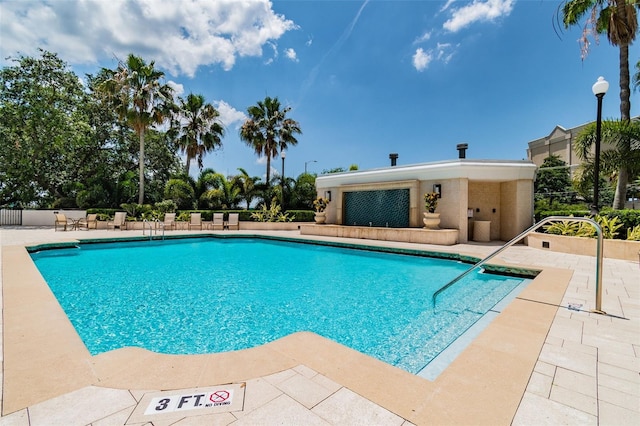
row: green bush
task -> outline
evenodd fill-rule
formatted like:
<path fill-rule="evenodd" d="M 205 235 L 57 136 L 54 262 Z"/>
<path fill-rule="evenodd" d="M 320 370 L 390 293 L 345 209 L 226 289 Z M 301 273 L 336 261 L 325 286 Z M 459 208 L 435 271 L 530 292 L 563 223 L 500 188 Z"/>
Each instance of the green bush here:
<path fill-rule="evenodd" d="M 562 220 L 543 226 L 546 233 L 559 235 L 596 238 L 597 234 L 593 225 L 586 222 L 579 222 L 568 220 Z M 593 219 L 599 224 L 601 229 L 603 238 L 608 239 L 614 239 L 620 234 L 620 230 L 623 226 L 620 222 L 617 216 L 609 217 L 600 215 L 596 215 Z M 573 215 L 568 216 L 573 218 Z"/>
<path fill-rule="evenodd" d="M 615 236 L 606 238 L 624 239 L 629 231 L 640 224 L 640 210 L 620 210 L 604 209 L 600 214 L 603 220 L 612 221 L 615 226 Z M 591 217 L 590 212 L 586 210 L 543 210 L 536 213 L 536 221 L 539 221 L 547 217 L 554 216 Z M 603 227 L 603 234 L 607 235 L 607 231 L 604 228 L 610 222 L 606 222 Z M 602 226 L 604 222 L 599 222 Z"/>
<path fill-rule="evenodd" d="M 177 209 L 177 204 L 172 200 L 162 200 L 164 201 L 157 202 L 155 206 L 158 211 L 162 213 L 172 213 L 176 211 Z"/>
<path fill-rule="evenodd" d="M 287 213 L 291 213 L 294 217 L 294 222 L 313 222 L 315 213 L 311 210 L 287 210 Z"/>
<path fill-rule="evenodd" d="M 615 217 L 618 219 L 622 226 L 622 230 L 626 231 L 640 225 L 640 210 L 632 210 L 628 209 L 626 210 L 608 210 L 601 213 L 601 215 L 611 219 Z M 624 239 L 626 235 L 626 232 L 620 232 L 617 238 Z"/>
<path fill-rule="evenodd" d="M 634 241 L 640 241 L 640 225 L 638 225 L 631 229 L 631 228 L 627 230 L 627 240 Z"/>
<path fill-rule="evenodd" d="M 116 211 L 121 211 L 120 209 L 106 208 L 89 208 L 91 209 L 87 209 L 87 214 L 97 214 L 97 220 L 103 221 L 107 221 L 113 219 Z"/>
<path fill-rule="evenodd" d="M 176 220 L 181 221 L 190 221 L 190 213 L 201 213 L 201 217 L 203 221 L 212 221 L 213 215 L 213 211 L 209 210 L 176 210 Z"/>
<path fill-rule="evenodd" d="M 590 210 L 573 210 L 565 209 L 563 210 L 543 210 L 536 213 L 535 218 L 538 222 L 548 217 L 553 216 L 565 216 L 582 217 L 586 217 L 590 216 Z"/>
<path fill-rule="evenodd" d="M 251 216 L 255 221 L 260 222 L 292 222 L 294 218 L 293 216 L 289 216 L 290 212 L 284 213 L 281 210 L 281 206 L 274 201 L 273 200 L 268 208 L 266 204 L 262 204 L 262 209 L 254 211 Z"/>

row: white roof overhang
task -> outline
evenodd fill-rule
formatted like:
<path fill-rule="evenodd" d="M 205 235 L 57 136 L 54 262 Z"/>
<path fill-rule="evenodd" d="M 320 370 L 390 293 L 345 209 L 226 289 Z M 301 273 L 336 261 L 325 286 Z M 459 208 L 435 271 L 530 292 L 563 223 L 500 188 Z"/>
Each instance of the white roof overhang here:
<path fill-rule="evenodd" d="M 368 170 L 337 173 L 318 176 L 316 180 L 316 188 L 337 187 L 343 185 L 376 183 L 411 180 L 437 180 L 466 178 L 471 181 L 503 182 L 518 180 L 534 180 L 537 167 L 532 161 L 480 160 L 474 160 L 458 159 L 460 160 L 427 163 L 403 166 L 395 166 Z"/>

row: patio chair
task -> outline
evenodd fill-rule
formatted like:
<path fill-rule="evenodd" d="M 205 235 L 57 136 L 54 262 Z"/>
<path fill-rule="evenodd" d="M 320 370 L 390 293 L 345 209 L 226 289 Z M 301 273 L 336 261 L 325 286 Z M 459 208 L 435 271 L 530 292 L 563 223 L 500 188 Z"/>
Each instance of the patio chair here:
<path fill-rule="evenodd" d="M 217 229 L 222 230 L 224 229 L 224 213 L 214 213 L 213 216 L 212 229 L 215 230 Z"/>
<path fill-rule="evenodd" d="M 161 227 L 165 229 L 174 230 L 176 229 L 176 223 L 175 219 L 176 217 L 176 213 L 165 213 L 164 220 L 161 224 Z"/>
<path fill-rule="evenodd" d="M 113 221 L 108 221 L 107 224 L 107 229 L 112 228 L 115 230 L 115 228 L 119 228 L 121 230 L 126 229 L 126 212 L 116 212 Z"/>
<path fill-rule="evenodd" d="M 239 213 L 229 213 L 228 228 L 230 230 L 234 228 L 239 231 Z"/>
<path fill-rule="evenodd" d="M 97 214 L 88 214 L 85 218 L 81 218 L 78 222 L 78 227 L 86 227 L 88 231 L 88 229 L 97 229 Z"/>
<path fill-rule="evenodd" d="M 63 230 L 66 231 L 67 229 L 68 222 L 65 214 L 59 213 L 54 213 L 55 217 L 54 227 L 55 231 L 57 231 L 59 226 L 63 227 Z"/>
<path fill-rule="evenodd" d="M 190 216 L 190 221 L 188 227 L 189 231 L 193 228 L 198 228 L 202 231 L 202 224 L 201 213 L 191 213 Z"/>

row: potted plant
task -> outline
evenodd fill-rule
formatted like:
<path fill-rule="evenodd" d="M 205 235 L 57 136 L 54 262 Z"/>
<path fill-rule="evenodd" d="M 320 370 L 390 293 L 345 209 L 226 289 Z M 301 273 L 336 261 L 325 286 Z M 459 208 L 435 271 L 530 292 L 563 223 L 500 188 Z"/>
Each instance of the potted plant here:
<path fill-rule="evenodd" d="M 326 215 L 325 211 L 330 201 L 326 198 L 321 197 L 317 197 L 313 202 L 314 207 L 315 211 L 315 222 L 318 224 L 324 224 L 326 219 Z"/>
<path fill-rule="evenodd" d="M 426 210 L 424 213 L 423 223 L 427 229 L 438 229 L 440 222 L 440 213 L 435 213 L 438 204 L 439 196 L 437 192 L 424 193 L 425 208 Z"/>

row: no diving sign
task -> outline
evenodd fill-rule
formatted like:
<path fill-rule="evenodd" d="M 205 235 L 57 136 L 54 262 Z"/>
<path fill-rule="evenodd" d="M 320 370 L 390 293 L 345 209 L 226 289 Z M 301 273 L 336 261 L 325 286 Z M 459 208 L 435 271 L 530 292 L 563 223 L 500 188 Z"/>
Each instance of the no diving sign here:
<path fill-rule="evenodd" d="M 161 413 L 169 413 L 184 410 L 190 410 L 218 406 L 231 405 L 233 400 L 233 389 L 220 388 L 212 392 L 198 393 L 192 393 L 169 395 L 153 398 L 145 410 L 145 415 Z"/>
<path fill-rule="evenodd" d="M 214 387 L 187 389 L 151 393 L 144 396 L 138 404 L 127 423 L 142 423 L 161 419 L 170 420 L 174 418 L 182 418 L 190 416 L 243 410 L 244 400 L 245 382 Z"/>

